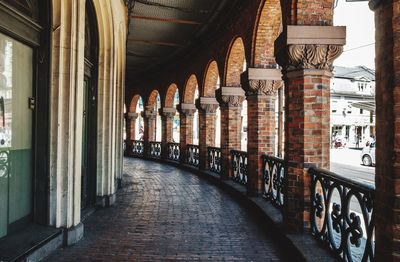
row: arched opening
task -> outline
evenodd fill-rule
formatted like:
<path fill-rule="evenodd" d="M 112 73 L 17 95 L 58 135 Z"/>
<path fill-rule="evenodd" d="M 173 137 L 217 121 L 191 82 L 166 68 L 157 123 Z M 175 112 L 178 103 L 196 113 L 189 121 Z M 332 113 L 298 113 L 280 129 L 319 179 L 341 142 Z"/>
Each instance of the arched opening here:
<path fill-rule="evenodd" d="M 180 102 L 179 90 L 178 89 L 176 85 L 177 84 L 171 84 L 168 89 L 167 92 L 165 102 L 165 107 L 167 108 L 171 108 L 176 109 Z M 172 121 L 172 138 L 172 142 L 177 143 L 179 143 L 180 135 L 180 116 L 178 110 L 176 110 L 175 114 Z"/>
<path fill-rule="evenodd" d="M 375 180 L 375 141 L 376 129 L 375 106 L 375 25 L 374 14 L 370 9 L 367 2 L 350 2 L 339 0 L 334 7 L 334 25 L 341 26 L 346 26 L 346 44 L 343 52 L 339 58 L 335 60 L 330 92 L 330 107 L 331 170 L 340 174 L 346 174 L 350 173 L 356 175 L 349 177 L 357 180 L 362 179 L 367 183 L 374 184 Z M 352 16 L 356 11 L 358 15 L 356 19 Z"/>
<path fill-rule="evenodd" d="M 133 112 L 137 113 L 137 117 L 135 121 L 135 140 L 143 140 L 144 138 L 144 122 L 142 114 L 143 114 L 144 108 L 144 104 L 143 100 L 141 96 L 139 96 L 135 107 L 135 111 Z"/>
<path fill-rule="evenodd" d="M 227 60 L 226 69 L 226 73 L 225 78 L 226 86 L 231 87 L 241 87 L 241 75 L 247 68 L 247 63 L 245 55 L 245 50 L 242 38 L 237 37 L 233 42 L 229 51 Z M 240 120 L 241 125 L 240 132 L 240 146 L 241 150 L 246 151 L 247 149 L 247 102 L 245 99 L 242 103 L 241 110 Z"/>
<path fill-rule="evenodd" d="M 274 47 L 274 43 L 277 38 L 282 31 L 282 18 L 280 0 L 273 0 L 271 1 L 265 1 L 260 7 L 259 14 L 256 27 L 255 28 L 255 35 L 253 38 L 253 47 L 252 66 L 259 68 L 277 68 L 277 64 L 275 60 Z"/>
<path fill-rule="evenodd" d="M 207 69 L 205 77 L 204 84 L 203 96 L 206 97 L 215 97 L 215 91 L 220 88 L 221 81 L 217 62 L 215 60 L 208 64 L 209 65 Z M 221 131 L 221 113 L 219 105 L 215 113 L 213 126 L 215 134 L 214 135 L 214 141 L 215 141 L 213 146 L 220 147 Z"/>
<path fill-rule="evenodd" d="M 193 123 L 193 143 L 194 145 L 198 145 L 199 143 L 199 113 L 197 107 L 196 110 L 194 114 Z M 199 98 L 199 94 L 198 85 L 195 90 L 194 97 L 194 101 L 195 101 Z"/>
<path fill-rule="evenodd" d="M 81 208 L 85 208 L 94 205 L 96 201 L 96 170 L 97 166 L 96 155 L 92 153 L 97 151 L 97 86 L 98 52 L 98 37 L 97 22 L 94 7 L 92 1 L 86 1 L 85 32 L 85 36 L 84 55 L 85 59 L 84 68 L 83 105 L 82 137 L 81 188 Z"/>
<path fill-rule="evenodd" d="M 160 112 L 159 112 L 161 108 L 161 98 L 158 91 L 157 90 L 153 90 L 149 96 L 147 105 L 146 110 L 149 110 L 156 116 L 149 127 L 150 128 L 149 132 L 150 132 L 149 142 L 161 142 L 162 130 L 162 125 Z M 147 132 L 146 129 L 145 132 Z"/>
<path fill-rule="evenodd" d="M 191 75 L 188 80 L 185 87 L 184 99 L 184 103 L 189 104 L 195 105 L 195 101 L 199 98 L 199 88 L 197 78 L 195 75 Z M 199 139 L 199 120 L 198 111 L 196 107 L 196 109 L 193 118 L 192 131 L 191 129 L 192 135 L 192 144 L 198 145 Z"/>
<path fill-rule="evenodd" d="M 154 109 L 156 113 L 156 117 L 155 136 L 156 142 L 161 142 L 162 138 L 162 120 L 160 112 L 161 106 L 161 98 L 159 94 L 158 94 L 156 99 L 156 103 Z"/>
<path fill-rule="evenodd" d="M 240 75 L 244 70 L 243 69 L 247 67 L 247 64 L 245 54 L 245 50 L 242 38 L 239 37 L 234 40 L 232 45 L 228 54 L 228 58 L 226 64 L 226 71 L 225 80 L 226 86 L 233 87 L 241 87 Z"/>
<path fill-rule="evenodd" d="M 172 134 L 173 142 L 175 143 L 179 143 L 180 139 L 180 115 L 178 111 L 177 110 L 173 119 L 173 129 Z M 177 88 L 174 95 L 173 106 L 173 108 L 176 108 L 179 104 L 180 102 L 179 91 Z"/>
<path fill-rule="evenodd" d="M 216 111 L 215 122 L 216 123 L 215 126 L 215 145 L 216 147 L 220 147 L 221 145 L 221 110 L 219 105 Z M 222 80 L 218 76 L 216 89 L 220 88 L 221 85 L 220 80 Z"/>

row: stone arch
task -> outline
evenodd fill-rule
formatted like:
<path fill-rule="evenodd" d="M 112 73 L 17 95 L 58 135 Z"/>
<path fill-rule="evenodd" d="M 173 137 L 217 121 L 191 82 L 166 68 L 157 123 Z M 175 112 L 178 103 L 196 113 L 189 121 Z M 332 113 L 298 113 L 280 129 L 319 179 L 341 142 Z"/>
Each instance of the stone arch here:
<path fill-rule="evenodd" d="M 129 112 L 134 113 L 138 113 L 136 112 L 137 106 L 138 104 L 140 99 L 142 99 L 140 95 L 135 95 L 132 99 L 130 104 L 129 111 Z"/>
<path fill-rule="evenodd" d="M 198 83 L 197 78 L 195 74 L 192 74 L 188 79 L 185 86 L 184 92 L 183 103 L 194 104 L 195 96 L 196 89 L 198 89 Z"/>
<path fill-rule="evenodd" d="M 179 92 L 177 85 L 174 83 L 170 85 L 166 93 L 165 102 L 165 104 L 164 104 L 166 108 L 172 108 L 174 105 L 174 100 L 175 94 L 177 91 Z"/>
<path fill-rule="evenodd" d="M 282 31 L 282 15 L 281 6 L 279 0 L 266 0 L 261 3 L 258 13 L 258 15 L 254 29 L 253 36 L 252 59 L 251 63 L 253 67 L 260 68 L 266 68 L 275 67 L 276 63 L 274 53 L 274 43 L 276 39 Z"/>
<path fill-rule="evenodd" d="M 245 49 L 243 40 L 240 36 L 233 39 L 233 40 L 227 55 L 225 70 L 225 85 L 232 87 L 237 87 L 241 86 L 240 76 L 243 71 L 243 67 L 246 60 L 245 53 Z"/>
<path fill-rule="evenodd" d="M 215 91 L 218 87 L 218 80 L 220 76 L 217 62 L 213 59 L 208 65 L 206 71 L 204 79 L 203 89 L 202 96 L 207 97 L 215 97 Z"/>
<path fill-rule="evenodd" d="M 157 103 L 157 97 L 159 96 L 159 92 L 157 90 L 153 90 L 150 94 L 150 95 L 147 102 L 147 106 L 152 107 L 154 107 Z"/>

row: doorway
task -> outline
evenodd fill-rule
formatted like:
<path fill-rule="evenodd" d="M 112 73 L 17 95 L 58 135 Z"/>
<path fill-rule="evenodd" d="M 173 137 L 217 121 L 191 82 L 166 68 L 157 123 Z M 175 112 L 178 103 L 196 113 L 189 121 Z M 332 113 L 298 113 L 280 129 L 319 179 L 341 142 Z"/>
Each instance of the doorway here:
<path fill-rule="evenodd" d="M 83 97 L 83 113 L 82 118 L 83 122 L 82 127 L 82 157 L 81 190 L 81 208 L 84 209 L 92 206 L 96 203 L 97 159 L 97 108 L 97 74 L 98 46 L 96 20 L 94 9 L 92 1 L 86 1 L 86 8 L 85 31 L 85 65 L 84 74 Z"/>

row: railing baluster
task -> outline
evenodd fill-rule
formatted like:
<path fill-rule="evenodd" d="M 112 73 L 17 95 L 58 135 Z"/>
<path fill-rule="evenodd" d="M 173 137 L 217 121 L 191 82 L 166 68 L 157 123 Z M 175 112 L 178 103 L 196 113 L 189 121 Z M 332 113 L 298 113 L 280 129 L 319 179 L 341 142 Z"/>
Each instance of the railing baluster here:
<path fill-rule="evenodd" d="M 197 167 L 199 167 L 199 146 L 197 145 L 189 145 L 191 144 L 187 145 L 187 164 Z"/>
<path fill-rule="evenodd" d="M 372 261 L 374 257 L 374 214 L 373 210 L 374 192 L 374 187 L 354 181 L 345 178 L 325 170 L 312 168 L 308 171 L 311 177 L 311 214 L 312 234 L 319 240 L 327 244 L 328 247 L 335 252 L 340 259 L 346 261 Z"/>
<path fill-rule="evenodd" d="M 180 144 L 178 143 L 169 143 L 167 144 L 168 148 L 168 160 L 175 161 L 175 162 L 179 162 L 180 158 Z"/>
<path fill-rule="evenodd" d="M 279 208 L 283 208 L 284 194 L 283 196 L 284 189 L 285 173 L 284 164 L 284 160 L 276 157 L 267 155 L 262 155 L 263 167 L 263 197 L 270 201 Z"/>
<path fill-rule="evenodd" d="M 231 150 L 231 162 L 233 173 L 233 179 L 238 182 L 242 184 L 247 184 L 247 160 L 248 156 L 247 152 L 234 150 Z"/>
<path fill-rule="evenodd" d="M 207 148 L 208 152 L 208 166 L 210 171 L 215 173 L 220 174 L 221 170 L 221 149 L 216 147 L 209 147 Z"/>
<path fill-rule="evenodd" d="M 149 157 L 157 159 L 160 159 L 161 157 L 162 146 L 161 142 L 149 142 L 150 150 L 148 154 L 149 154 Z"/>
<path fill-rule="evenodd" d="M 134 140 L 132 142 L 132 147 L 131 152 L 133 156 L 139 157 L 143 157 L 144 155 L 144 141 Z"/>

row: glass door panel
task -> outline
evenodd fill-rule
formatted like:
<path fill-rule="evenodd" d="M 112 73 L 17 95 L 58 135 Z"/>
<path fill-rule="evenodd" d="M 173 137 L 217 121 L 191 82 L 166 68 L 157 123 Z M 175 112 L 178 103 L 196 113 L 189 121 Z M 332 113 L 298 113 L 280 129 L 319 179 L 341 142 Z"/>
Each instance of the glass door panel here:
<path fill-rule="evenodd" d="M 32 199 L 33 193 L 32 182 L 33 178 L 32 147 L 32 111 L 29 107 L 29 99 L 32 95 L 32 66 L 33 52 L 31 48 L 12 39 L 0 33 L 0 181 L 0 237 L 6 235 L 10 224 L 23 220 L 27 220 L 32 212 Z"/>

